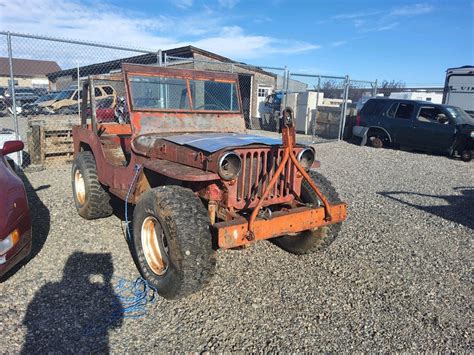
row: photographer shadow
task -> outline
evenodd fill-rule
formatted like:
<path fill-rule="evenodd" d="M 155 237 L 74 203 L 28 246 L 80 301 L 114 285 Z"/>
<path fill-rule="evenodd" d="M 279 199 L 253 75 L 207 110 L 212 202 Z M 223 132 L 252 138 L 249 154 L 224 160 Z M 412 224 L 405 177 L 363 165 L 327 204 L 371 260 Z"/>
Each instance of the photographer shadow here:
<path fill-rule="evenodd" d="M 474 187 L 457 187 L 453 190 L 461 191 L 461 195 L 457 194 L 453 195 L 433 195 L 414 192 L 400 191 L 390 191 L 378 192 L 378 194 L 398 202 L 432 214 L 447 220 L 467 227 L 474 230 L 474 217 L 472 213 L 474 209 Z M 421 205 L 406 201 L 406 197 L 415 196 L 419 197 L 432 198 L 446 202 L 448 204 Z"/>
<path fill-rule="evenodd" d="M 76 252 L 67 259 L 61 281 L 44 285 L 36 294 L 27 309 L 23 322 L 27 329 L 27 333 L 21 353 L 25 354 L 34 353 L 74 353 L 109 352 L 108 330 L 121 327 L 124 316 L 124 310 L 111 282 L 113 271 L 112 259 L 110 253 L 96 254 Z"/>

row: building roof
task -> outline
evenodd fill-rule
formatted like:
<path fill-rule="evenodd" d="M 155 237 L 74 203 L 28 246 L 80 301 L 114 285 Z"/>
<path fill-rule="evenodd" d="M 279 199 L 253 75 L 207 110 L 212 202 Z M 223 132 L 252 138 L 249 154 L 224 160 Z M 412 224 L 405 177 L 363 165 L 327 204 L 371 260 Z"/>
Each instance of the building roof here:
<path fill-rule="evenodd" d="M 49 73 L 55 72 L 61 70 L 59 66 L 55 61 L 35 60 L 27 59 L 13 58 L 12 61 L 14 74 L 15 76 L 30 77 L 39 76 L 43 76 Z M 9 59 L 6 57 L 0 57 L 0 76 L 10 76 L 9 63 Z"/>
<path fill-rule="evenodd" d="M 220 62 L 233 63 L 237 66 L 241 66 L 251 70 L 275 77 L 277 77 L 275 73 L 268 72 L 259 67 L 246 64 L 242 62 L 238 62 L 231 59 L 200 48 L 195 47 L 191 45 L 186 46 L 163 51 L 165 53 L 170 56 L 183 57 L 192 57 L 194 53 L 200 54 L 207 57 L 214 59 Z"/>
<path fill-rule="evenodd" d="M 122 63 L 141 64 L 154 64 L 158 63 L 158 53 L 154 53 L 144 54 L 131 57 L 83 66 L 79 68 L 79 73 L 80 77 L 99 74 L 104 74 L 114 70 L 120 70 Z M 193 58 L 195 53 L 225 63 L 233 63 L 237 66 L 240 65 L 260 73 L 276 77 L 276 74 L 266 71 L 261 68 L 234 61 L 230 59 L 208 51 L 190 45 L 171 49 L 163 50 L 162 53 L 164 61 L 164 55 L 182 58 Z M 72 68 L 70 69 L 57 71 L 49 73 L 48 77 L 51 81 L 55 81 L 57 78 L 65 76 L 77 76 L 77 68 Z"/>

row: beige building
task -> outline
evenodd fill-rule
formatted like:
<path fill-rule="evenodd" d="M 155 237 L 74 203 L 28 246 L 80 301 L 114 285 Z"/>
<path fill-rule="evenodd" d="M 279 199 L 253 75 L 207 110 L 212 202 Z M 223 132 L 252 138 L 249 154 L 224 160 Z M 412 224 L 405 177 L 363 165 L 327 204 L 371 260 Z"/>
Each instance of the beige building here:
<path fill-rule="evenodd" d="M 14 76 L 14 85 L 20 87 L 43 88 L 49 89 L 49 85 L 50 83 L 47 74 L 61 70 L 58 64 L 53 61 L 35 60 L 14 58 L 12 60 Z M 10 72 L 9 59 L 6 57 L 0 57 L 0 86 L 8 87 L 10 83 Z"/>

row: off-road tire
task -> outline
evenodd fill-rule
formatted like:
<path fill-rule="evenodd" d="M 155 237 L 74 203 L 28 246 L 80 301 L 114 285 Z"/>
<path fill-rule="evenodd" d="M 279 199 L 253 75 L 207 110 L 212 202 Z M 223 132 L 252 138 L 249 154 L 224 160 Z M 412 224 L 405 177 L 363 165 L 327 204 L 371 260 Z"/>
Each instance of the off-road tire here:
<path fill-rule="evenodd" d="M 72 187 L 74 202 L 79 215 L 89 220 L 108 217 L 113 214 L 113 209 L 110 203 L 110 196 L 100 183 L 98 179 L 96 164 L 93 154 L 89 151 L 84 151 L 77 154 L 72 165 Z M 84 184 L 85 196 L 81 202 L 76 189 L 75 177 L 77 171 L 81 174 Z"/>
<path fill-rule="evenodd" d="M 296 235 L 288 235 L 272 239 L 273 243 L 291 253 L 299 255 L 313 253 L 325 249 L 335 240 L 341 229 L 342 223 L 337 223 L 315 229 L 315 230 L 302 232 Z M 309 174 L 318 188 L 326 198 L 330 204 L 342 203 L 337 192 L 329 180 L 322 175 L 310 170 Z M 304 203 L 308 203 L 312 205 L 322 205 L 322 203 L 307 181 L 304 179 L 301 189 L 301 199 Z"/>
<path fill-rule="evenodd" d="M 133 234 L 131 244 L 132 253 L 136 264 L 142 276 L 155 287 L 160 295 L 169 299 L 178 299 L 189 295 L 201 289 L 209 282 L 215 271 L 216 258 L 209 226 L 210 222 L 207 211 L 198 197 L 189 189 L 178 186 L 163 186 L 149 190 L 141 196 L 134 210 L 133 219 Z M 161 275 L 153 271 L 146 258 L 142 241 L 142 226 L 147 218 L 154 218 L 158 223 L 166 239 L 167 251 L 166 257 L 168 265 Z"/>

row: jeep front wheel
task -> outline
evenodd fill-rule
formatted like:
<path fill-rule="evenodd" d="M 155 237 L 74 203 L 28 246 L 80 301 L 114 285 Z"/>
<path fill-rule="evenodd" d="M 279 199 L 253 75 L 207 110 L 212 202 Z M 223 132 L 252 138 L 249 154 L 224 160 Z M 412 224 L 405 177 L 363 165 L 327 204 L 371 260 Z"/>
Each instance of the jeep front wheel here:
<path fill-rule="evenodd" d="M 291 253 L 300 255 L 315 252 L 327 248 L 335 239 L 339 233 L 341 228 L 342 223 L 337 223 L 292 235 L 288 235 L 272 239 L 273 243 L 285 250 Z M 326 198 L 330 204 L 342 203 L 337 192 L 328 179 L 322 175 L 313 171 L 308 172 L 318 188 Z M 301 191 L 301 201 L 312 206 L 321 206 L 322 203 L 307 181 L 302 182 Z"/>
<path fill-rule="evenodd" d="M 215 269 L 215 252 L 212 246 L 212 240 L 209 228 L 210 223 L 206 209 L 199 199 L 191 190 L 177 186 L 164 186 L 149 190 L 141 196 L 135 208 L 133 218 L 133 238 L 131 245 L 133 256 L 141 275 L 156 288 L 160 295 L 169 299 L 181 298 L 197 291 L 210 281 Z"/>
<path fill-rule="evenodd" d="M 79 215 L 88 220 L 107 217 L 114 213 L 110 203 L 110 196 L 103 188 L 98 179 L 96 164 L 93 154 L 89 151 L 84 151 L 77 154 L 72 165 L 72 186 L 74 202 Z"/>

